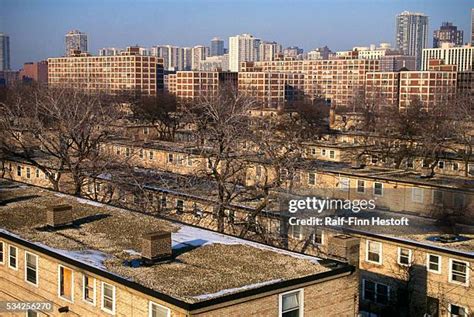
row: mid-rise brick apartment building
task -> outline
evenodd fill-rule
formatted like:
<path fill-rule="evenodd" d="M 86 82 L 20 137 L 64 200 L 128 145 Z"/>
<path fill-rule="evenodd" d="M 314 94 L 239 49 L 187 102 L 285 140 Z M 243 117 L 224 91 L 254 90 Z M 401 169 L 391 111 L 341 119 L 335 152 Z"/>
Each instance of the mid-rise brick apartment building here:
<path fill-rule="evenodd" d="M 406 108 L 415 98 L 421 101 L 424 107 L 428 109 L 439 103 L 445 102 L 455 95 L 457 84 L 457 74 L 455 65 L 444 65 L 441 60 L 431 60 L 429 64 L 429 69 L 425 71 L 409 71 L 403 70 L 399 72 L 370 72 L 366 74 L 366 97 L 375 102 L 382 102 L 386 104 L 397 104 L 401 108 Z"/>
<path fill-rule="evenodd" d="M 126 51 L 116 56 L 93 56 L 77 51 L 73 56 L 53 58 L 48 58 L 48 84 L 52 87 L 72 87 L 78 89 L 82 89 L 89 92 L 99 92 L 115 94 L 126 92 L 139 92 L 145 95 L 156 95 L 158 91 L 163 90 L 163 60 L 157 57 L 139 55 L 139 47 L 129 47 Z"/>
<path fill-rule="evenodd" d="M 281 106 L 286 102 L 290 102 L 300 100 L 304 98 L 305 75 L 297 73 L 258 72 L 240 72 L 238 75 L 238 90 L 240 94 L 251 96 L 255 98 L 262 103 L 265 107 L 274 108 Z"/>
<path fill-rule="evenodd" d="M 322 316 L 329 313 L 335 316 L 353 316 L 358 312 L 357 279 L 353 266 L 332 260 L 328 261 L 201 229 L 172 222 L 149 215 L 124 210 L 35 188 L 3 183 L 4 196 L 8 203 L 0 207 L 1 228 L 0 237 L 0 301 L 38 301 L 51 303 L 51 310 L 28 311 L 28 316 L 59 316 L 63 314 L 83 316 L 242 316 Z M 25 211 L 30 215 L 25 223 Z"/>
<path fill-rule="evenodd" d="M 259 72 L 296 73 L 304 74 L 304 93 L 309 99 L 323 98 L 331 102 L 333 106 L 343 105 L 347 105 L 352 101 L 354 97 L 363 92 L 365 85 L 366 73 L 379 70 L 379 60 L 363 60 L 350 56 L 345 58 L 337 58 L 326 60 L 294 60 L 288 59 L 272 61 L 245 62 L 241 64 L 241 72 Z"/>
<path fill-rule="evenodd" d="M 175 94 L 180 100 L 190 100 L 202 97 L 204 98 L 216 94 L 220 88 L 225 86 L 236 87 L 237 85 L 237 73 L 233 72 L 203 71 L 179 71 L 174 74 L 167 75 L 167 86 L 168 92 Z"/>

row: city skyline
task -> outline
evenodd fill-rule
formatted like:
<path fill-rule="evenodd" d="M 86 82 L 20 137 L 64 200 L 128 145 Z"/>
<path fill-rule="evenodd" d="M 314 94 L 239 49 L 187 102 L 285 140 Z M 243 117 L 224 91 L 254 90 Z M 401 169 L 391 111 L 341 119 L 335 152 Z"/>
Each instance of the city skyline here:
<path fill-rule="evenodd" d="M 470 1 L 458 0 L 456 6 L 447 5 L 442 1 L 398 1 L 394 4 L 381 1 L 364 1 L 355 3 L 347 1 L 319 1 L 315 2 L 299 1 L 292 3 L 277 1 L 280 5 L 270 5 L 273 1 L 261 1 L 255 4 L 249 1 L 227 1 L 218 5 L 212 0 L 172 2 L 166 1 L 153 2 L 147 1 L 141 2 L 139 15 L 134 7 L 127 6 L 125 2 L 113 2 L 106 1 L 99 4 L 86 1 L 75 1 L 64 4 L 57 1 L 44 1 L 39 5 L 29 1 L 20 2 L 6 0 L 0 24 L 0 30 L 10 36 L 11 56 L 11 69 L 19 69 L 24 62 L 35 61 L 55 56 L 61 56 L 64 51 L 64 34 L 73 29 L 78 29 L 88 35 L 90 52 L 95 55 L 101 47 L 124 47 L 136 44 L 147 47 L 160 44 L 170 44 L 180 46 L 210 45 L 211 39 L 216 36 L 223 38 L 228 49 L 228 37 L 247 32 L 265 41 L 276 41 L 285 47 L 298 46 L 308 50 L 326 45 L 335 50 L 346 50 L 357 46 L 388 42 L 395 44 L 395 16 L 405 10 L 424 13 L 429 16 L 429 35 L 445 21 L 452 22 L 465 32 L 466 37 L 470 35 Z M 84 4 L 88 11 L 80 17 L 75 13 Z M 314 35 L 297 31 L 303 29 L 315 29 Z M 342 14 L 328 18 L 327 13 L 335 11 Z M 232 20 L 228 18 L 228 12 L 240 18 Z M 432 40 L 430 36 L 428 47 L 432 47 Z M 46 19 L 50 15 L 54 15 L 56 19 Z M 177 23 L 178 19 L 186 23 Z M 370 11 L 365 4 L 370 4 Z"/>

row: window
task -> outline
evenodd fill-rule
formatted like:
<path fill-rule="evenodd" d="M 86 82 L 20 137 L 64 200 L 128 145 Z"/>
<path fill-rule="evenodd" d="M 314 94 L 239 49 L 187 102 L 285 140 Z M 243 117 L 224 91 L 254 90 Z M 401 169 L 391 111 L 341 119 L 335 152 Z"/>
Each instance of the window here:
<path fill-rule="evenodd" d="M 458 171 L 459 169 L 459 164 L 457 162 L 453 162 L 452 165 L 452 170 L 454 171 Z"/>
<path fill-rule="evenodd" d="M 28 317 L 36 317 L 40 316 L 38 314 L 38 312 L 31 310 L 27 310 L 26 315 Z"/>
<path fill-rule="evenodd" d="M 95 305 L 95 278 L 85 275 L 83 275 L 83 300 L 94 305 Z"/>
<path fill-rule="evenodd" d="M 0 241 L 0 264 L 4 264 L 4 242 Z"/>
<path fill-rule="evenodd" d="M 335 157 L 335 151 L 334 150 L 330 150 L 329 153 L 329 157 L 330 159 L 334 159 Z"/>
<path fill-rule="evenodd" d="M 363 279 L 363 296 L 364 300 L 367 300 L 375 303 L 382 304 L 387 304 L 389 299 L 389 287 L 386 285 Z"/>
<path fill-rule="evenodd" d="M 188 166 L 192 166 L 193 164 L 193 160 L 191 156 L 188 156 L 187 159 L 187 164 Z"/>
<path fill-rule="evenodd" d="M 443 161 L 439 161 L 438 164 L 438 168 L 440 169 L 444 169 L 445 165 L 445 162 Z"/>
<path fill-rule="evenodd" d="M 292 238 L 297 239 L 301 239 L 301 229 L 302 229 L 300 225 L 291 225 L 290 228 L 290 234 Z"/>
<path fill-rule="evenodd" d="M 169 317 L 170 315 L 170 309 L 160 305 L 153 302 L 150 302 L 149 307 L 149 317 Z"/>
<path fill-rule="evenodd" d="M 13 246 L 9 246 L 9 267 L 15 270 L 17 270 L 18 269 L 17 264 L 17 258 L 18 250 L 17 248 Z"/>
<path fill-rule="evenodd" d="M 155 152 L 151 151 L 149 153 L 149 160 L 153 160 L 154 158 L 154 153 Z"/>
<path fill-rule="evenodd" d="M 414 166 L 413 160 L 407 160 L 406 163 L 406 168 L 412 169 Z"/>
<path fill-rule="evenodd" d="M 468 283 L 468 264 L 467 262 L 451 259 L 450 258 L 449 264 L 450 262 L 449 281 L 449 282 L 459 284 L 466 285 L 467 287 Z"/>
<path fill-rule="evenodd" d="M 115 312 L 115 286 L 109 284 L 104 282 L 102 282 L 102 310 L 103 310 L 112 314 L 116 313 Z"/>
<path fill-rule="evenodd" d="M 363 180 L 358 180 L 357 183 L 357 192 L 360 193 L 365 193 L 365 181 Z"/>
<path fill-rule="evenodd" d="M 144 157 L 144 153 L 143 149 L 140 149 L 139 153 L 139 157 L 142 158 Z"/>
<path fill-rule="evenodd" d="M 323 244 L 323 233 L 321 229 L 315 229 L 312 235 L 312 240 L 313 244 L 317 244 L 319 245 Z"/>
<path fill-rule="evenodd" d="M 350 180 L 347 178 L 341 178 L 340 180 L 339 187 L 341 191 L 348 191 L 349 189 L 350 184 Z"/>
<path fill-rule="evenodd" d="M 326 156 L 326 149 L 321 149 L 321 156 Z"/>
<path fill-rule="evenodd" d="M 37 286 L 38 284 L 38 256 L 28 252 L 25 252 L 25 264 L 26 262 L 25 269 L 25 280 L 28 282 L 33 284 Z"/>
<path fill-rule="evenodd" d="M 176 213 L 178 214 L 182 214 L 184 209 L 184 204 L 183 200 L 177 200 L 176 203 Z"/>
<path fill-rule="evenodd" d="M 174 154 L 170 153 L 168 155 L 168 163 L 173 163 L 174 159 L 173 155 Z"/>
<path fill-rule="evenodd" d="M 400 248 L 399 246 L 398 251 L 398 264 L 405 266 L 409 266 L 411 264 L 412 250 L 404 248 Z"/>
<path fill-rule="evenodd" d="M 20 176 L 21 178 L 22 172 L 22 167 L 21 166 L 17 166 L 17 176 Z"/>
<path fill-rule="evenodd" d="M 451 304 L 449 306 L 449 317 L 468 317 L 468 312 L 466 308 L 457 305 Z"/>
<path fill-rule="evenodd" d="M 412 189 L 412 201 L 418 203 L 423 203 L 423 199 L 424 195 L 423 194 L 423 190 L 422 188 L 414 187 Z"/>
<path fill-rule="evenodd" d="M 130 155 L 130 149 L 128 148 L 126 148 L 125 155 L 127 157 L 131 156 Z"/>
<path fill-rule="evenodd" d="M 36 178 L 39 178 L 40 176 L 40 171 L 41 170 L 37 169 L 36 168 L 35 173 Z"/>
<path fill-rule="evenodd" d="M 372 164 L 376 164 L 378 162 L 378 158 L 376 156 L 372 156 L 371 158 L 371 162 Z"/>
<path fill-rule="evenodd" d="M 167 207 L 167 198 L 164 194 L 163 196 L 162 194 L 160 202 L 161 208 L 162 209 L 166 209 Z"/>
<path fill-rule="evenodd" d="M 316 174 L 314 173 L 308 173 L 308 184 L 311 185 L 315 185 L 316 183 Z"/>
<path fill-rule="evenodd" d="M 379 264 L 382 264 L 382 243 L 378 242 L 367 240 L 366 251 L 366 261 Z"/>
<path fill-rule="evenodd" d="M 73 273 L 71 269 L 61 266 L 59 266 L 59 297 L 72 302 L 73 300 Z"/>
<path fill-rule="evenodd" d="M 28 166 L 26 169 L 26 176 L 29 180 L 31 177 L 31 170 Z"/>
<path fill-rule="evenodd" d="M 286 293 L 281 294 L 279 297 L 279 317 L 298 317 L 303 316 L 303 290 L 299 290 L 297 291 L 293 291 Z"/>
<path fill-rule="evenodd" d="M 428 254 L 427 257 L 427 270 L 434 273 L 441 273 L 441 257 L 437 255 L 432 254 Z"/>
<path fill-rule="evenodd" d="M 311 148 L 311 153 L 312 155 L 316 155 L 317 151 L 316 148 Z"/>
<path fill-rule="evenodd" d="M 373 191 L 374 195 L 381 196 L 383 196 L 383 184 L 379 182 L 374 182 L 373 189 Z"/>

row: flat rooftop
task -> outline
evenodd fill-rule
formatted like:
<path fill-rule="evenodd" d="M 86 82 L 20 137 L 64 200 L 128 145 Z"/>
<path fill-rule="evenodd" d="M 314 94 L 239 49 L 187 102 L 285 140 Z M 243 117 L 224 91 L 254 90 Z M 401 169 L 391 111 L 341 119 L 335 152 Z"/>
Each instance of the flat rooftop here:
<path fill-rule="evenodd" d="M 275 284 L 275 290 L 281 282 L 308 278 L 315 280 L 331 271 L 335 274 L 351 271 L 347 265 L 300 254 L 190 226 L 172 222 L 149 215 L 109 206 L 92 201 L 20 184 L 4 180 L 0 180 L 0 236 L 18 238 L 52 253 L 60 259 L 68 258 L 98 270 L 103 271 L 188 304 L 200 303 L 224 296 Z M 172 235 L 173 259 L 168 262 L 159 262 L 149 266 L 140 264 L 141 235 L 153 231 L 171 231 Z M 63 229 L 46 230 L 46 210 L 60 204 L 72 205 L 74 224 Z"/>

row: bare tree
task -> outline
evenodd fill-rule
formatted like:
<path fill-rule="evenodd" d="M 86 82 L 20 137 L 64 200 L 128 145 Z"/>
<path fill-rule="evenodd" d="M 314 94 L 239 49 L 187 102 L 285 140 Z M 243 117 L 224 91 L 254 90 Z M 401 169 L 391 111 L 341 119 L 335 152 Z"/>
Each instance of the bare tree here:
<path fill-rule="evenodd" d="M 178 101 L 174 95 L 167 93 L 161 93 L 154 97 L 140 95 L 130 99 L 130 103 L 134 118 L 139 121 L 151 125 L 158 133 L 159 139 L 167 141 L 174 141 L 176 132 L 182 121 L 182 116 L 183 112 L 178 111 Z"/>
<path fill-rule="evenodd" d="M 76 195 L 81 195 L 82 189 L 90 175 L 97 175 L 110 168 L 114 163 L 100 151 L 101 144 L 111 133 L 110 126 L 120 118 L 120 113 L 112 99 L 108 96 L 87 94 L 79 91 L 60 88 L 48 88 L 33 86 L 22 86 L 9 91 L 6 100 L 1 104 L 0 115 L 0 126 L 1 132 L 0 147 L 4 155 L 11 156 L 22 159 L 43 171 L 51 182 L 55 190 L 59 190 L 59 182 L 62 174 L 67 173 L 71 179 L 73 187 L 72 192 Z"/>
<path fill-rule="evenodd" d="M 201 157 L 205 158 L 207 165 L 198 171 L 198 176 L 207 178 L 214 184 L 217 195 L 217 205 L 215 211 L 217 222 L 218 231 L 224 232 L 225 228 L 226 211 L 239 194 L 248 163 L 244 146 L 250 132 L 250 123 L 248 117 L 248 111 L 255 104 L 255 100 L 239 94 L 232 87 L 223 87 L 215 94 L 204 97 L 184 109 L 188 121 L 194 125 L 194 130 L 196 145 L 200 152 Z"/>

